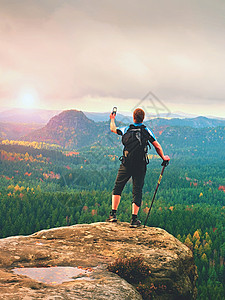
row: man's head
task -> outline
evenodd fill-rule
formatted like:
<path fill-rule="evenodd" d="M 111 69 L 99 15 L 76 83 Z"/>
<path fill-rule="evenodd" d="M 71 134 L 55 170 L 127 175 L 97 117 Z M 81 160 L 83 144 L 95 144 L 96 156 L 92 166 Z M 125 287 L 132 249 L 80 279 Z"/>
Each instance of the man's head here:
<path fill-rule="evenodd" d="M 145 115 L 145 113 L 142 109 L 138 108 L 133 112 L 133 119 L 135 123 L 142 123 L 144 119 Z"/>

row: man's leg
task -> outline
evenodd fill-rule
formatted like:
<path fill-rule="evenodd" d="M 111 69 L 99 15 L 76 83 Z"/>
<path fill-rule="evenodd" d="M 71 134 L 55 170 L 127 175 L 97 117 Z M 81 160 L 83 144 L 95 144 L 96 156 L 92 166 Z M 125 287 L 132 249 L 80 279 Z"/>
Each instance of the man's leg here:
<path fill-rule="evenodd" d="M 144 181 L 146 173 L 146 165 L 144 164 L 142 165 L 140 165 L 134 168 L 134 171 L 132 175 L 133 183 L 133 191 L 132 189 L 133 197 L 133 211 L 135 215 L 136 211 L 138 214 L 138 211 L 141 205 L 142 197 L 142 191 L 144 183 Z"/>
<path fill-rule="evenodd" d="M 112 210 L 111 210 L 109 218 L 106 220 L 112 222 L 116 222 L 117 220 L 116 215 L 117 209 L 119 205 L 121 197 L 121 194 L 126 183 L 129 179 L 131 176 L 130 172 L 126 167 L 121 164 L 119 169 L 112 194 Z"/>
<path fill-rule="evenodd" d="M 110 213 L 109 218 L 106 220 L 112 222 L 117 222 L 117 218 L 116 215 L 117 209 L 119 205 L 121 197 L 120 195 L 112 195 L 112 209 Z"/>
<path fill-rule="evenodd" d="M 139 206 L 138 206 L 134 203 L 132 203 L 132 213 L 133 215 L 137 215 L 139 210 Z"/>
<path fill-rule="evenodd" d="M 120 202 L 121 196 L 119 195 L 112 195 L 112 210 L 117 210 L 118 207 Z"/>
<path fill-rule="evenodd" d="M 140 207 L 141 206 L 142 196 L 142 191 L 144 183 L 144 180 L 146 172 L 146 165 L 139 165 L 138 167 L 134 168 L 134 172 L 132 176 L 133 180 L 133 197 L 132 210 L 132 214 L 131 227 L 137 227 L 141 225 L 141 222 L 137 219 L 137 215 Z"/>

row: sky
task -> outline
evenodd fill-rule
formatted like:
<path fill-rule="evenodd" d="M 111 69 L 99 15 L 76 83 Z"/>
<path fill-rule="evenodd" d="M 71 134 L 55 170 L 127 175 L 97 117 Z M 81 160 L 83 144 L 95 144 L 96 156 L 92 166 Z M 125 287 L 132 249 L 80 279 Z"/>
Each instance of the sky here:
<path fill-rule="evenodd" d="M 87 111 L 104 112 L 111 111 L 113 106 L 117 106 L 119 111 L 129 111 L 138 106 L 152 112 L 170 112 L 181 111 L 187 113 L 225 117 L 225 38 L 225 0 L 219 0 L 109 0 L 0 0 L 0 109 L 18 107 L 52 109 L 77 109 Z"/>

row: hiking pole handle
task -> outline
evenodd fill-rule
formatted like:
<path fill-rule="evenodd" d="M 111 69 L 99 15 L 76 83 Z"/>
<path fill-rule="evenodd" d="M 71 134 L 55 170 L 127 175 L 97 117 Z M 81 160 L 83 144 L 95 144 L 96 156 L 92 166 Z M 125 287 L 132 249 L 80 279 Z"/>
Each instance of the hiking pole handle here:
<path fill-rule="evenodd" d="M 165 167 L 169 165 L 169 160 L 163 160 L 162 164 L 161 165 L 161 166 L 165 166 Z"/>

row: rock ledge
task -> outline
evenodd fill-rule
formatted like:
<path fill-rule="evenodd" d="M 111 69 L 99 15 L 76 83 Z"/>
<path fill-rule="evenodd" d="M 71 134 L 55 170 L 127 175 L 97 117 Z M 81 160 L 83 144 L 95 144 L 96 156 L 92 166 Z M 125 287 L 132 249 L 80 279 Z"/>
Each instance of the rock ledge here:
<path fill-rule="evenodd" d="M 76 225 L 41 231 L 29 236 L 19 236 L 0 239 L 0 299 L 107 299 L 132 299 L 137 300 L 142 298 L 135 288 L 117 275 L 107 271 L 107 266 L 118 258 L 129 258 L 141 255 L 151 270 L 151 281 L 155 284 L 159 283 L 168 286 L 163 295 L 159 295 L 154 299 L 195 299 L 197 290 L 195 286 L 197 274 L 191 250 L 163 229 L 150 227 L 133 229 L 129 227 L 129 223 L 108 223 L 102 222 L 98 223 Z M 12 271 L 14 267 L 29 267 L 68 266 L 74 267 L 95 268 L 87 281 L 83 278 L 56 285 L 47 284 L 36 281 L 26 276 L 16 274 Z"/>

